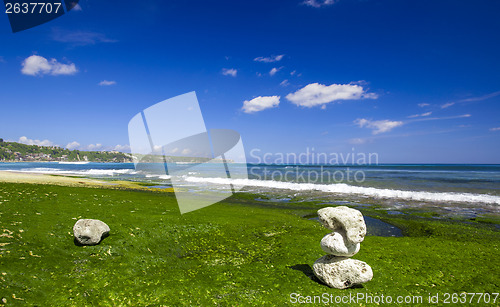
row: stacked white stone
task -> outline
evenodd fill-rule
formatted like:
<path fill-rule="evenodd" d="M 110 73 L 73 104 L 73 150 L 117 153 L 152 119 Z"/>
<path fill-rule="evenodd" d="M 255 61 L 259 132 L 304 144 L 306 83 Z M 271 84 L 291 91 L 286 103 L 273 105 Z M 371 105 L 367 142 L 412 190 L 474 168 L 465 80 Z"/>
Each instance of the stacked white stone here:
<path fill-rule="evenodd" d="M 339 289 L 344 289 L 370 281 L 373 277 L 373 273 L 371 267 L 363 261 L 348 258 L 356 254 L 360 249 L 360 243 L 363 241 L 366 234 L 366 226 L 363 216 L 360 211 L 345 206 L 329 207 L 318 210 L 319 221 L 327 228 L 334 232 L 326 235 L 321 241 L 321 247 L 328 254 L 318 259 L 313 266 L 313 270 L 316 276 L 328 286 Z"/>

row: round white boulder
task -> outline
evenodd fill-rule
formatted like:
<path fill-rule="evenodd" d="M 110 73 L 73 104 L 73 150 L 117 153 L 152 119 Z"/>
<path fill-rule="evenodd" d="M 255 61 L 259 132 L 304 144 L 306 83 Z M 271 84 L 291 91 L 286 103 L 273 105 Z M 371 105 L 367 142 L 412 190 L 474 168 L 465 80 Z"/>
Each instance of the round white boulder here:
<path fill-rule="evenodd" d="M 313 265 L 314 274 L 322 281 L 330 287 L 340 289 L 344 289 L 370 281 L 373 277 L 373 272 L 370 266 L 364 262 L 357 260 L 344 257 L 339 257 L 332 255 L 325 255 L 317 260 Z"/>
<path fill-rule="evenodd" d="M 77 242 L 83 245 L 94 245 L 99 244 L 101 240 L 109 234 L 110 229 L 108 225 L 103 222 L 99 220 L 91 219 L 79 219 L 75 224 L 73 228 L 74 236 Z"/>

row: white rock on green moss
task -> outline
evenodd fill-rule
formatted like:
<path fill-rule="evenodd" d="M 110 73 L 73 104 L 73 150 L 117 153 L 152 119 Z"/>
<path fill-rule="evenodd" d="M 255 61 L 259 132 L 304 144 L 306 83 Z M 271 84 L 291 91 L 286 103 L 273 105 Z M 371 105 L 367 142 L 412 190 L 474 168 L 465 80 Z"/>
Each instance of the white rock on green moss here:
<path fill-rule="evenodd" d="M 319 279 L 330 287 L 338 289 L 343 289 L 368 282 L 373 278 L 373 272 L 370 266 L 363 261 L 352 259 L 345 257 L 339 257 L 332 255 L 325 255 L 317 260 L 313 265 L 313 269 L 314 273 Z"/>
<path fill-rule="evenodd" d="M 105 237 L 109 235 L 110 229 L 108 225 L 103 222 L 99 220 L 93 219 L 80 219 L 74 224 L 73 230 L 74 236 L 77 242 L 83 245 L 94 245 L 99 244 L 101 240 Z"/>
<path fill-rule="evenodd" d="M 343 206 L 339 206 L 337 207 L 329 207 L 318 210 L 318 216 L 321 223 L 327 228 L 333 231 L 337 231 L 341 229 L 346 231 L 347 240 L 353 243 L 358 243 L 362 242 L 366 234 L 366 225 L 362 213 L 358 210 Z"/>
<path fill-rule="evenodd" d="M 326 253 L 338 256 L 351 257 L 357 253 L 360 249 L 360 243 L 353 243 L 346 239 L 346 235 L 344 229 L 332 232 L 323 237 L 321 241 L 321 247 Z"/>

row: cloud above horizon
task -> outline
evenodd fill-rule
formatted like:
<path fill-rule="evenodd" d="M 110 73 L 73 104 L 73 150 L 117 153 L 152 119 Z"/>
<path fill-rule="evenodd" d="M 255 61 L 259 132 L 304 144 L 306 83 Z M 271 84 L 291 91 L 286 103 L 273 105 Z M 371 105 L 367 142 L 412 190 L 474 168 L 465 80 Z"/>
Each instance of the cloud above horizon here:
<path fill-rule="evenodd" d="M 75 141 L 72 142 L 67 144 L 65 147 L 66 148 L 70 150 L 79 149 L 81 145 L 79 145 L 81 144 Z"/>
<path fill-rule="evenodd" d="M 378 95 L 374 93 L 368 93 L 360 84 L 333 84 L 328 86 L 317 83 L 312 83 L 293 93 L 288 94 L 286 98 L 295 105 L 309 108 L 317 106 L 322 106 L 326 104 L 343 100 L 377 99 Z"/>
<path fill-rule="evenodd" d="M 18 143 L 20 143 L 28 145 L 48 146 L 55 146 L 53 142 L 46 139 L 45 140 L 31 139 L 30 139 L 25 136 L 21 136 L 18 141 Z"/>
<path fill-rule="evenodd" d="M 237 75 L 237 69 L 231 68 L 232 69 L 223 68 L 222 70 L 222 74 L 228 76 L 236 77 Z"/>
<path fill-rule="evenodd" d="M 274 56 L 275 55 L 268 57 L 258 57 L 254 59 L 254 61 L 259 62 L 269 63 L 281 61 L 283 59 L 284 55 L 283 53 L 282 55 L 278 55 Z"/>
<path fill-rule="evenodd" d="M 375 135 L 386 132 L 388 132 L 395 128 L 403 125 L 404 123 L 401 121 L 382 120 L 374 121 L 362 118 L 363 119 L 357 119 L 353 122 L 361 128 L 367 127 L 366 128 L 372 129 L 372 134 Z"/>
<path fill-rule="evenodd" d="M 104 80 L 100 82 L 97 84 L 100 86 L 107 86 L 116 85 L 116 81 L 112 81 Z"/>
<path fill-rule="evenodd" d="M 488 129 L 491 131 L 500 131 L 500 127 L 495 127 L 493 128 Z"/>
<path fill-rule="evenodd" d="M 21 72 L 26 75 L 34 76 L 41 75 L 51 75 L 55 76 L 62 75 L 75 75 L 78 71 L 74 63 L 64 64 L 60 63 L 55 59 L 48 60 L 41 56 L 36 55 L 32 55 L 24 60 L 22 63 L 22 67 Z"/>
<path fill-rule="evenodd" d="M 266 109 L 273 108 L 278 106 L 280 102 L 280 96 L 260 96 L 250 100 L 245 100 L 242 108 L 243 112 L 248 113 L 254 113 L 262 111 Z"/>

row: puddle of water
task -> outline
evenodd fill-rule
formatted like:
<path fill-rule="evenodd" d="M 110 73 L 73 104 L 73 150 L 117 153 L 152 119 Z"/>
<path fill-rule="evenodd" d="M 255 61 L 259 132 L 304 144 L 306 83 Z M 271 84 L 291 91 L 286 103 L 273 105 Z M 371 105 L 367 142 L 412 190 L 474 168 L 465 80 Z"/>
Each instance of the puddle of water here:
<path fill-rule="evenodd" d="M 286 203 L 290 202 L 291 198 L 272 198 L 270 199 L 258 198 L 253 199 L 257 201 L 267 202 L 271 202 Z"/>
<path fill-rule="evenodd" d="M 389 211 L 385 211 L 390 215 L 405 215 L 405 213 L 399 211 L 395 211 L 391 210 Z"/>
<path fill-rule="evenodd" d="M 171 188 L 172 186 L 156 185 L 154 186 L 147 186 L 147 188 L 157 188 L 162 189 Z"/>

